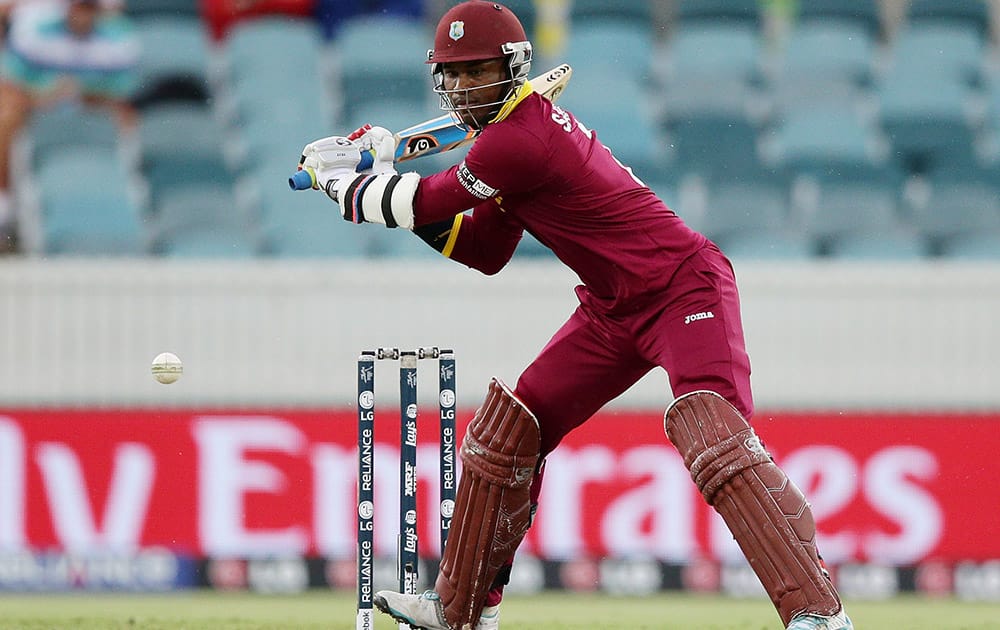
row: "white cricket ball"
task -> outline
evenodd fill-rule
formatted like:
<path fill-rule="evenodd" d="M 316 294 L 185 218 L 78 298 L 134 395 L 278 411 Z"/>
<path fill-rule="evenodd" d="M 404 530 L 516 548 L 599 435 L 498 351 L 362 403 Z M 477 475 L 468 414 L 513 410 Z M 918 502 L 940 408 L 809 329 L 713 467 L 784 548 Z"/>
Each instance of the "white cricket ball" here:
<path fill-rule="evenodd" d="M 155 379 L 162 384 L 169 384 L 173 383 L 179 379 L 183 372 L 183 366 L 180 359 L 174 354 L 169 352 L 165 352 L 156 356 L 153 361 L 151 367 L 151 371 Z"/>

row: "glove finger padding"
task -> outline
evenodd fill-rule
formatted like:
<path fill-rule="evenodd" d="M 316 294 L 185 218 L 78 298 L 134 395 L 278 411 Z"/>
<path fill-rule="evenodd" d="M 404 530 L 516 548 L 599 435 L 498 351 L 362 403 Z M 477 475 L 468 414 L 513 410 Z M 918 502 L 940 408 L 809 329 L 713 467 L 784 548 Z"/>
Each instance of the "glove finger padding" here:
<path fill-rule="evenodd" d="M 375 126 L 367 129 L 357 140 L 362 150 L 370 151 L 373 156 L 373 164 L 371 168 L 362 172 L 376 174 L 397 174 L 394 165 L 396 142 L 394 135 L 387 128 Z"/>
<path fill-rule="evenodd" d="M 346 175 L 353 175 L 361 158 L 360 148 L 355 142 L 346 137 L 340 136 L 331 136 L 308 143 L 303 149 L 299 165 L 299 169 L 311 171 L 313 175 L 313 188 L 326 190 L 327 184 L 331 181 L 342 178 Z"/>

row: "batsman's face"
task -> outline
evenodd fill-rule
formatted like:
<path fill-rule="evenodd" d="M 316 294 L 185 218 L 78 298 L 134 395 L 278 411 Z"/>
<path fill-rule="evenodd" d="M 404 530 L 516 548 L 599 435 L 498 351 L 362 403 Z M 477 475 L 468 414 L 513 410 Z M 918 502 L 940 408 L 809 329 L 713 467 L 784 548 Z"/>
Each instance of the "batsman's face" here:
<path fill-rule="evenodd" d="M 475 127 L 483 127 L 494 115 L 498 108 L 497 104 L 502 102 L 510 89 L 507 63 L 504 58 L 497 59 L 447 63 L 443 65 L 443 87 L 448 93 L 453 105 L 465 123 Z"/>

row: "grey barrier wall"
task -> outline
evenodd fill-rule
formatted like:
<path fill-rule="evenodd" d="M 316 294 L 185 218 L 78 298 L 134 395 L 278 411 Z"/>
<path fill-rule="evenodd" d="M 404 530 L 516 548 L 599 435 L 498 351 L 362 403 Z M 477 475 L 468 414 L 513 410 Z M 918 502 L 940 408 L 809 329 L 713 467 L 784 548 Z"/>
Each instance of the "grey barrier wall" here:
<path fill-rule="evenodd" d="M 360 349 L 378 346 L 450 345 L 457 351 L 460 406 L 478 405 L 490 375 L 512 382 L 576 305 L 573 274 L 550 263 L 514 263 L 492 279 L 445 260 L 387 262 L 319 261 L 186 262 L 142 260 L 4 260 L 0 266 L 0 406 L 222 406 L 226 407 L 352 405 L 355 394 L 355 360 Z M 1000 410 L 1000 266 L 928 262 L 900 265 L 808 262 L 776 265 L 736 261 L 758 409 Z M 665 374 L 656 370 L 612 405 L 662 408 L 671 400 Z M 150 377 L 149 361 L 162 350 L 177 353 L 185 363 L 185 376 L 175 385 L 160 385 Z"/>

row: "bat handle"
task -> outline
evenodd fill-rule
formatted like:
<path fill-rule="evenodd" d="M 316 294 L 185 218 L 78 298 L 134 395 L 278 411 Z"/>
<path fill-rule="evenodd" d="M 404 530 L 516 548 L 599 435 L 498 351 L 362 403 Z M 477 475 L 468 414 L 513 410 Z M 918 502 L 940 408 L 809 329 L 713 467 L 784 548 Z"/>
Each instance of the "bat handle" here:
<path fill-rule="evenodd" d="M 294 172 L 288 179 L 288 183 L 291 190 L 308 190 L 312 188 L 314 183 L 313 176 L 310 171 L 305 169 Z M 374 154 L 370 151 L 362 151 L 360 160 L 356 169 L 358 172 L 363 171 L 372 167 L 374 162 Z"/>

